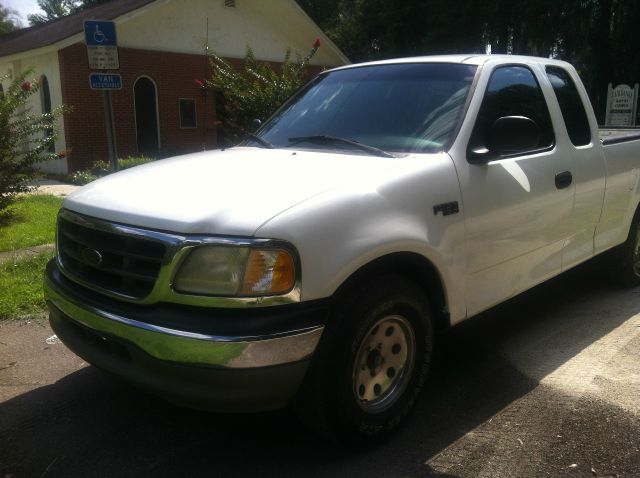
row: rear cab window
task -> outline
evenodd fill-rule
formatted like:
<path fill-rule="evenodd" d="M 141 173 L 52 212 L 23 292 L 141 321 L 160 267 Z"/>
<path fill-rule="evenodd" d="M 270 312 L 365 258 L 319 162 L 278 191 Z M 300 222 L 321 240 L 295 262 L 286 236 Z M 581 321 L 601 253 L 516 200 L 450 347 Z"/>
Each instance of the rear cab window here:
<path fill-rule="evenodd" d="M 587 114 L 582 100 L 574 82 L 568 72 L 561 67 L 553 66 L 546 66 L 546 72 L 558 102 L 569 137 L 574 146 L 584 146 L 591 143 L 591 132 Z"/>

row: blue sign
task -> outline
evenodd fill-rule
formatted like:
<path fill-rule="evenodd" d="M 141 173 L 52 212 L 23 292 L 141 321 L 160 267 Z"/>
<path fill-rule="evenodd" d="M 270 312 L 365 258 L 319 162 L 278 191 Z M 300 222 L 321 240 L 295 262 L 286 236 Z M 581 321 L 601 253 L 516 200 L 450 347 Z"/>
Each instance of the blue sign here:
<path fill-rule="evenodd" d="M 120 74 L 91 73 L 90 76 L 90 85 L 91 89 L 96 90 L 118 90 L 122 89 L 122 78 Z"/>
<path fill-rule="evenodd" d="M 84 21 L 84 27 L 86 46 L 110 46 L 114 47 L 117 46 L 116 28 L 114 21 Z"/>

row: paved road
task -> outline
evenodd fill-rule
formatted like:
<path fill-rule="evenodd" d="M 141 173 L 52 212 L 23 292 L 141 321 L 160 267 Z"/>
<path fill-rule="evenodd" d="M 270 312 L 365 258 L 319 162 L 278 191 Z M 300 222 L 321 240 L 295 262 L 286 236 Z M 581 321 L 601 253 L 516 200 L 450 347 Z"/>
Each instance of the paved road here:
<path fill-rule="evenodd" d="M 324 477 L 474 477 L 607 476 L 640 477 L 640 289 L 622 290 L 601 282 L 590 268 L 580 268 L 451 331 L 440 343 L 435 367 L 423 396 L 409 422 L 391 440 L 373 449 L 356 453 L 338 450 L 312 436 L 285 412 L 243 416 L 212 415 L 178 408 L 132 389 L 88 366 L 57 343 L 45 343 L 52 331 L 41 322 L 0 324 L 0 478 L 31 476 L 119 476 Z"/>

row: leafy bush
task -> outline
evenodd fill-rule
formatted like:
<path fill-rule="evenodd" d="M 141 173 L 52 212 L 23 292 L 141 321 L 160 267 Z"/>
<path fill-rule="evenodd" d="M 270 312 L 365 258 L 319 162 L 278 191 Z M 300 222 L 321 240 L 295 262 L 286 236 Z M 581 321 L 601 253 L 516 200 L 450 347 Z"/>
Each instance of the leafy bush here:
<path fill-rule="evenodd" d="M 257 61 L 251 48 L 248 46 L 242 67 L 238 70 L 225 60 L 213 52 L 209 57 L 213 70 L 213 77 L 205 83 L 195 80 L 206 91 L 210 87 L 216 95 L 217 115 L 220 120 L 223 140 L 234 144 L 243 139 L 245 131 L 250 130 L 253 119 L 266 120 L 294 93 L 303 85 L 306 77 L 308 64 L 320 46 L 320 42 L 317 38 L 308 55 L 302 59 L 298 58 L 292 62 L 290 48 L 286 51 L 284 62 L 276 71 L 269 63 Z"/>
<path fill-rule="evenodd" d="M 88 170 L 83 171 L 77 171 L 72 174 L 70 179 L 73 184 L 80 185 L 84 185 L 97 179 L 99 177 Z"/>
<path fill-rule="evenodd" d="M 29 69 L 15 77 L 3 95 L 0 95 L 0 213 L 6 210 L 17 194 L 29 191 L 28 182 L 33 179 L 35 172 L 33 166 L 36 162 L 55 158 L 55 154 L 48 151 L 55 140 L 56 134 L 54 129 L 56 120 L 63 113 L 64 108 L 60 107 L 47 114 L 35 114 L 31 112 L 28 103 L 29 97 L 37 93 L 39 88 L 37 81 L 26 79 L 33 72 Z M 5 75 L 2 80 L 8 79 Z"/>
<path fill-rule="evenodd" d="M 154 161 L 154 158 L 142 156 L 136 157 L 130 156 L 128 157 L 119 159 L 119 168 L 122 170 L 141 165 Z"/>
<path fill-rule="evenodd" d="M 77 171 L 71 175 L 70 179 L 73 184 L 84 185 L 101 177 L 111 174 L 111 165 L 108 161 L 100 160 L 94 162 L 92 166 L 89 170 Z M 125 158 L 119 158 L 118 161 L 119 169 L 122 170 L 127 169 L 154 161 L 154 158 L 143 156 L 134 157 L 130 156 Z"/>
<path fill-rule="evenodd" d="M 91 173 L 93 175 L 97 177 L 101 177 L 107 175 L 111 173 L 111 166 L 109 162 L 101 160 L 94 162 L 90 170 L 82 171 L 83 174 L 87 173 Z"/>
<path fill-rule="evenodd" d="M 151 162 L 155 160 L 154 158 L 143 156 L 128 156 L 127 158 L 118 158 L 118 164 L 119 170 L 122 170 Z M 89 171 L 94 175 L 100 177 L 111 174 L 111 165 L 108 161 L 100 160 L 94 162 L 91 169 Z"/>

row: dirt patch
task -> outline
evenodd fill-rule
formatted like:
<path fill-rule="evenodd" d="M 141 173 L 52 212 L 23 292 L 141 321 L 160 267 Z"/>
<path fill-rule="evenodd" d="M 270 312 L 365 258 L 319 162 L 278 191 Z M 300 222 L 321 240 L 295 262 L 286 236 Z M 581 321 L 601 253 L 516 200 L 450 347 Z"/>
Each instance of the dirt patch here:
<path fill-rule="evenodd" d="M 8 251 L 0 252 L 0 264 L 11 261 L 17 261 L 29 257 L 33 257 L 45 252 L 53 252 L 55 249 L 55 244 L 43 244 L 45 245 L 34 246 L 22 249 L 12 251 Z"/>

